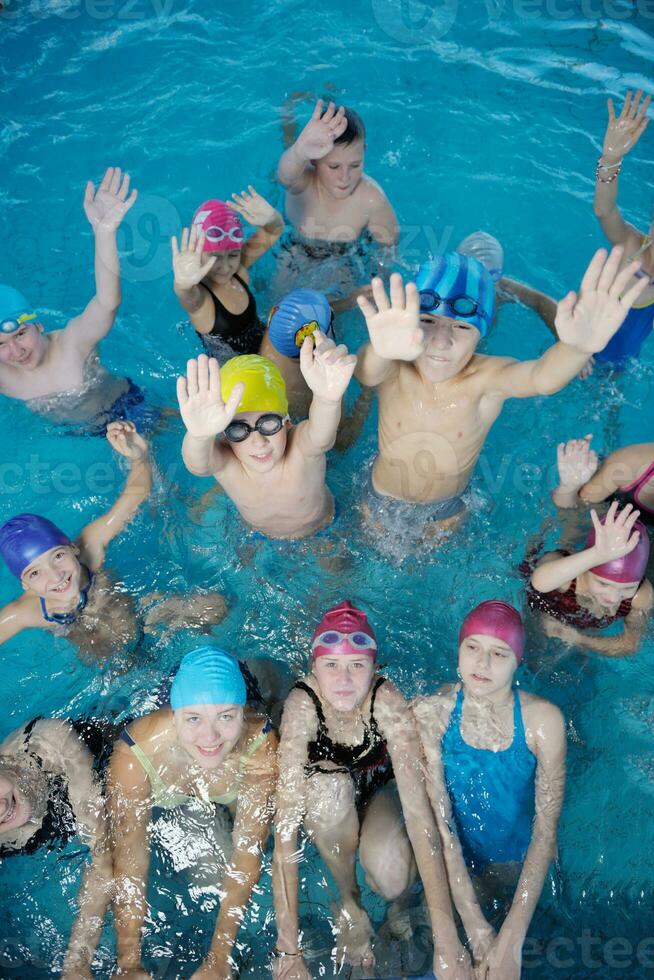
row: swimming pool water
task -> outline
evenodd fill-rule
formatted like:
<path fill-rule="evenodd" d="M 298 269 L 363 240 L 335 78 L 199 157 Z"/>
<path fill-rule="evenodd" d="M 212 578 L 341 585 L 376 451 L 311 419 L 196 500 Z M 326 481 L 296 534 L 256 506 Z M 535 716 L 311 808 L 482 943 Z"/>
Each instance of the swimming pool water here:
<path fill-rule="evenodd" d="M 61 327 L 92 295 L 91 235 L 80 205 L 85 182 L 115 164 L 129 171 L 140 197 L 121 231 L 123 302 L 116 326 L 101 348 L 104 364 L 144 386 L 155 405 L 174 406 L 174 377 L 200 348 L 172 293 L 168 242 L 204 197 L 228 195 L 250 183 L 281 207 L 282 196 L 272 177 L 281 146 L 279 108 L 293 92 L 329 94 L 356 107 L 368 126 L 366 170 L 384 186 L 402 222 L 401 267 L 412 271 L 426 254 L 451 247 L 477 227 L 493 232 L 505 244 L 505 271 L 559 297 L 576 286 L 591 254 L 603 242 L 591 210 L 595 162 L 605 124 L 605 99 L 640 85 L 652 92 L 653 22 L 647 3 L 446 2 L 437 7 L 410 0 L 337 0 L 311 8 L 294 0 L 211 4 L 197 0 L 13 0 L 0 18 L 0 160 L 0 255 L 3 280 L 23 288 L 50 327 Z M 524 604 L 518 569 L 529 536 L 555 515 L 549 497 L 558 440 L 593 431 L 599 450 L 651 439 L 654 345 L 650 340 L 640 363 L 618 382 L 598 375 L 551 398 L 509 403 L 488 439 L 471 490 L 471 515 L 442 551 L 403 558 L 401 541 L 374 550 L 361 532 L 359 504 L 365 471 L 376 445 L 373 412 L 357 445 L 343 456 L 332 452 L 327 478 L 341 505 L 339 570 L 326 568 L 330 545 L 248 542 L 231 504 L 219 495 L 200 520 L 188 513 L 211 483 L 190 477 L 180 459 L 182 430 L 176 418 L 154 439 L 158 473 L 153 499 L 110 551 L 107 564 L 135 594 L 203 587 L 225 591 L 232 609 L 215 634 L 241 657 L 273 656 L 302 671 L 312 624 L 319 610 L 349 595 L 371 611 L 390 674 L 410 696 L 453 678 L 457 625 L 470 606 L 494 596 Z M 570 770 L 560 832 L 560 868 L 547 882 L 526 949 L 524 974 L 530 978 L 654 976 L 654 948 L 637 945 L 653 935 L 654 770 L 651 735 L 654 716 L 651 630 L 637 657 L 617 662 L 588 657 L 534 636 L 520 683 L 557 703 L 567 716 Z M 73 534 L 112 500 L 124 477 L 106 444 L 50 428 L 19 404 L 1 403 L 0 521 L 20 510 L 42 511 Z M 30 632 L 3 647 L 1 737 L 37 714 L 73 717 L 94 709 L 119 719 L 143 709 L 157 684 L 193 641 L 187 634 L 149 645 L 143 665 L 125 676 L 107 676 L 81 664 L 65 642 Z M 81 853 L 66 851 L 64 876 L 53 855 L 12 861 L 0 869 L 0 977 L 44 978 L 70 924 Z M 175 898 L 159 893 L 160 931 L 147 949 L 154 976 L 172 977 L 191 952 L 200 917 L 172 914 Z M 551 339 L 534 314 L 510 306 L 486 346 L 491 353 L 538 357 Z M 653 201 L 650 132 L 623 166 L 620 199 L 626 218 L 645 228 Z M 248 976 L 263 976 L 263 948 L 273 946 L 269 877 L 265 873 L 241 941 L 256 952 L 244 961 Z M 318 863 L 310 860 L 310 893 L 302 913 L 312 926 L 333 898 Z M 273 260 L 266 256 L 253 273 L 260 311 L 270 305 Z M 362 317 L 353 312 L 341 319 L 340 329 L 353 348 L 365 338 Z M 98 977 L 111 975 L 111 927 L 100 946 Z M 0 601 L 14 597 L 14 584 L 2 574 Z M 329 942 L 318 929 L 312 942 Z"/>

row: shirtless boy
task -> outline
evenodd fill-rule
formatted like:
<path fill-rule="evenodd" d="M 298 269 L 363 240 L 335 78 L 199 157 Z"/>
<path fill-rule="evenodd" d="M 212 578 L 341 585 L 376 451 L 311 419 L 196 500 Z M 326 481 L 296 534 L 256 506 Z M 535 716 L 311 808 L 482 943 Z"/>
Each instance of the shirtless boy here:
<path fill-rule="evenodd" d="M 588 266 L 578 294 L 571 291 L 557 306 L 556 327 L 559 340 L 537 360 L 520 362 L 511 358 L 477 355 L 474 351 L 493 319 L 493 283 L 486 269 L 474 259 L 453 253 L 430 264 L 419 277 L 421 292 L 413 282 L 405 287 L 398 273 L 391 277 L 390 302 L 380 278 L 372 282 L 375 305 L 363 297 L 357 300 L 367 322 L 370 340 L 359 352 L 356 377 L 362 384 L 376 387 L 379 399 L 379 450 L 371 474 L 373 493 L 391 506 L 400 501 L 422 505 L 424 520 L 446 521 L 465 509 L 460 497 L 468 484 L 487 435 L 507 398 L 552 394 L 562 389 L 581 369 L 591 354 L 605 347 L 646 285 L 642 280 L 626 289 L 639 265 L 635 261 L 619 272 L 623 249 L 615 247 L 609 256 L 599 249 Z"/>
<path fill-rule="evenodd" d="M 74 541 L 48 519 L 35 514 L 20 514 L 0 526 L 0 554 L 11 571 L 22 582 L 23 594 L 0 610 L 0 644 L 27 628 L 39 628 L 67 638 L 87 662 L 98 663 L 137 645 L 142 634 L 132 598 L 122 589 L 117 589 L 103 568 L 107 546 L 126 526 L 150 494 L 152 477 L 147 444 L 130 422 L 113 422 L 107 427 L 107 438 L 114 451 L 130 460 L 130 471 L 123 491 L 110 509 L 85 527 Z M 219 621 L 225 614 L 225 602 L 221 595 L 210 593 L 187 598 L 185 608 L 180 610 L 180 597 L 171 596 L 149 611 L 143 622 L 146 629 L 178 619 L 177 626 L 198 626 Z"/>
<path fill-rule="evenodd" d="M 10 286 L 0 286 L 0 393 L 25 402 L 34 410 L 46 412 L 57 421 L 84 422 L 94 418 L 103 434 L 107 420 L 126 417 L 126 410 L 143 401 L 143 395 L 128 379 L 112 376 L 99 364 L 96 347 L 112 328 L 121 299 L 119 261 L 116 243 L 116 232 L 124 216 L 136 201 L 137 191 L 129 192 L 129 174 L 121 175 L 120 168 L 108 168 L 97 191 L 91 182 L 87 184 L 84 199 L 84 210 L 94 232 L 96 293 L 82 313 L 70 320 L 64 329 L 45 333 L 37 314 L 22 294 Z"/>
<path fill-rule="evenodd" d="M 231 359 L 220 369 L 217 360 L 203 356 L 188 362 L 187 376 L 178 378 L 177 390 L 181 413 L 187 432 L 181 452 L 188 471 L 198 476 L 214 476 L 234 502 L 245 521 L 256 531 L 273 538 L 303 538 L 327 526 L 334 519 L 334 500 L 325 483 L 326 454 L 334 444 L 341 413 L 341 403 L 357 359 L 318 331 L 304 340 L 300 355 L 302 373 L 314 396 L 308 418 L 293 428 L 289 420 L 285 385 L 279 370 L 269 361 L 257 355 L 246 355 Z"/>
<path fill-rule="evenodd" d="M 395 245 L 399 231 L 395 213 L 380 186 L 364 173 L 365 129 L 359 116 L 352 110 L 330 102 L 323 112 L 323 101 L 318 99 L 311 118 L 295 142 L 281 157 L 278 166 L 278 178 L 286 189 L 285 209 L 288 219 L 305 238 L 341 242 L 355 241 L 367 229 L 374 240 L 381 245 Z"/>

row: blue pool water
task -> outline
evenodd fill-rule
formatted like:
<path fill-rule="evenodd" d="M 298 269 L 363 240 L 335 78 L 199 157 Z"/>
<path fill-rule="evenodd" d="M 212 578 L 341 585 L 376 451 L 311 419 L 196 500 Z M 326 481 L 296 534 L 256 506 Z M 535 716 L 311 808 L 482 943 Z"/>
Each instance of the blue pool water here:
<path fill-rule="evenodd" d="M 576 285 L 593 250 L 603 243 L 592 213 L 594 168 L 605 123 L 605 99 L 641 85 L 652 92 L 654 10 L 645 3 L 508 3 L 448 0 L 432 10 L 413 0 L 339 0 L 313 7 L 291 0 L 211 4 L 200 0 L 13 0 L 0 18 L 0 266 L 3 280 L 24 288 L 50 327 L 61 327 L 91 296 L 91 234 L 80 206 L 84 185 L 114 163 L 129 171 L 140 195 L 121 232 L 124 305 L 101 355 L 109 368 L 132 377 L 158 406 L 174 406 L 174 376 L 200 348 L 172 293 L 168 242 L 204 197 L 222 197 L 251 183 L 281 207 L 282 197 L 272 178 L 281 146 L 279 109 L 291 92 L 328 93 L 357 107 L 368 127 L 367 171 L 385 187 L 402 222 L 401 265 L 411 271 L 426 254 L 451 247 L 477 227 L 491 231 L 504 242 L 507 272 L 559 297 Z M 332 454 L 328 477 L 342 510 L 341 536 L 347 559 L 337 572 L 325 570 L 324 553 L 313 543 L 249 545 L 231 503 L 219 496 L 200 520 L 188 513 L 211 483 L 191 478 L 180 461 L 182 431 L 176 418 L 154 439 L 158 473 L 154 498 L 109 552 L 108 565 L 134 594 L 202 587 L 224 591 L 232 609 L 215 634 L 242 658 L 269 655 L 302 670 L 311 628 L 318 612 L 349 594 L 369 610 L 382 641 L 388 673 L 411 696 L 452 678 L 458 623 L 472 604 L 496 596 L 522 604 L 522 584 L 516 570 L 528 540 L 554 512 L 549 500 L 557 441 L 593 431 L 599 450 L 651 439 L 654 343 L 650 341 L 639 364 L 617 382 L 599 375 L 554 397 L 509 404 L 489 437 L 471 488 L 470 516 L 444 549 L 431 555 L 402 557 L 401 541 L 374 550 L 361 531 L 359 505 L 364 472 L 376 446 L 374 412 L 358 444 L 344 456 Z M 613 662 L 588 657 L 534 637 L 520 683 L 557 703 L 567 716 L 570 770 L 560 832 L 560 870 L 547 881 L 524 957 L 529 978 L 642 977 L 654 975 L 653 913 L 654 773 L 651 732 L 654 715 L 654 644 L 650 633 L 636 658 Z M 0 521 L 19 510 L 42 511 L 73 534 L 109 504 L 124 479 L 106 444 L 49 428 L 20 405 L 1 403 Z M 4 646 L 0 738 L 37 714 L 75 717 L 93 710 L 118 718 L 137 712 L 192 640 L 187 634 L 150 645 L 144 665 L 123 677 L 106 677 L 80 663 L 65 641 L 28 633 Z M 58 864 L 54 856 L 15 860 L 0 870 L 0 977 L 41 978 L 51 973 L 52 958 L 64 948 L 82 855 L 71 848 Z M 194 927 L 160 895 L 161 931 L 147 949 L 153 976 L 172 977 L 192 952 Z M 620 198 L 626 218 L 645 228 L 654 197 L 651 157 L 652 134 L 648 132 L 624 165 Z M 549 344 L 550 336 L 533 314 L 511 306 L 485 348 L 492 353 L 535 357 Z M 273 946 L 268 877 L 265 873 L 243 937 L 247 976 L 263 976 L 262 946 Z M 310 893 L 302 913 L 313 926 L 333 897 L 316 862 L 309 862 Z M 260 311 L 271 303 L 272 258 L 266 257 L 253 274 Z M 354 312 L 341 320 L 341 331 L 353 348 L 364 339 L 363 320 Z M 113 938 L 108 927 L 100 948 L 98 976 L 110 976 Z M 0 574 L 0 601 L 14 597 L 14 583 Z M 314 947 L 328 941 L 316 926 Z"/>

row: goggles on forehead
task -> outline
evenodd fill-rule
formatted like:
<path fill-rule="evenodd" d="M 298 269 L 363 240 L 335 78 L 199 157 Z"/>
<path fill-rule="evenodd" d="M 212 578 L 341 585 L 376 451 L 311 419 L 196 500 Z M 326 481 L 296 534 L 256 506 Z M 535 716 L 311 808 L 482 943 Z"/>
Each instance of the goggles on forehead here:
<path fill-rule="evenodd" d="M 464 295 L 456 297 L 441 297 L 436 291 L 429 289 L 419 291 L 420 313 L 434 313 L 440 306 L 444 306 L 452 313 L 459 317 L 468 318 L 473 316 L 480 312 L 480 315 L 485 316 L 485 311 L 482 310 L 476 300 Z"/>
<path fill-rule="evenodd" d="M 214 243 L 218 243 L 228 239 L 236 245 L 241 246 L 243 242 L 243 236 L 242 229 L 237 227 L 227 230 L 223 229 L 218 226 L 211 226 L 205 229 L 204 228 L 205 240 Z"/>
<path fill-rule="evenodd" d="M 0 333 L 9 334 L 14 332 L 27 323 L 37 320 L 37 313 L 23 313 L 14 318 L 8 318 L 0 322 Z"/>
<path fill-rule="evenodd" d="M 368 634 L 361 631 L 357 631 L 349 633 L 345 633 L 335 630 L 327 630 L 317 636 L 313 641 L 312 646 L 312 651 L 319 647 L 335 647 L 344 641 L 348 641 L 352 647 L 357 650 L 366 651 L 377 651 L 377 644 L 374 638 Z"/>
<path fill-rule="evenodd" d="M 229 424 L 224 431 L 225 437 L 231 442 L 241 442 L 248 438 L 255 431 L 265 436 L 271 436 L 279 432 L 286 421 L 291 420 L 288 415 L 282 416 L 276 413 L 266 413 L 259 416 L 253 427 L 244 421 L 238 420 Z"/>

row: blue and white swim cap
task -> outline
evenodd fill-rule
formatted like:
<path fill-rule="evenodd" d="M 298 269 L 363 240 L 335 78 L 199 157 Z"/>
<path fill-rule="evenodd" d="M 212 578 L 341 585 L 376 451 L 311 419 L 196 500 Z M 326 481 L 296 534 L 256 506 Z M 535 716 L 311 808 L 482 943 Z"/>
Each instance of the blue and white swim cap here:
<path fill-rule="evenodd" d="M 476 259 L 457 253 L 448 254 L 423 264 L 417 274 L 416 283 L 420 296 L 420 312 L 464 321 L 478 328 L 482 336 L 486 336 L 491 325 L 494 311 L 495 299 L 494 283 L 488 270 Z"/>
<path fill-rule="evenodd" d="M 37 321 L 37 315 L 24 295 L 11 286 L 0 284 L 0 333 L 11 334 L 27 323 Z"/>
<path fill-rule="evenodd" d="M 286 295 L 270 312 L 268 323 L 268 334 L 271 342 L 280 353 L 290 358 L 298 358 L 302 344 L 306 336 L 312 335 L 317 328 L 326 335 L 333 337 L 332 321 L 333 315 L 329 302 L 323 293 L 309 289 L 299 288 Z"/>
<path fill-rule="evenodd" d="M 171 686 L 170 701 L 171 707 L 175 710 L 191 705 L 205 704 L 220 705 L 245 705 L 247 699 L 245 682 L 237 660 L 221 648 L 206 645 L 193 650 L 183 658 Z"/>

